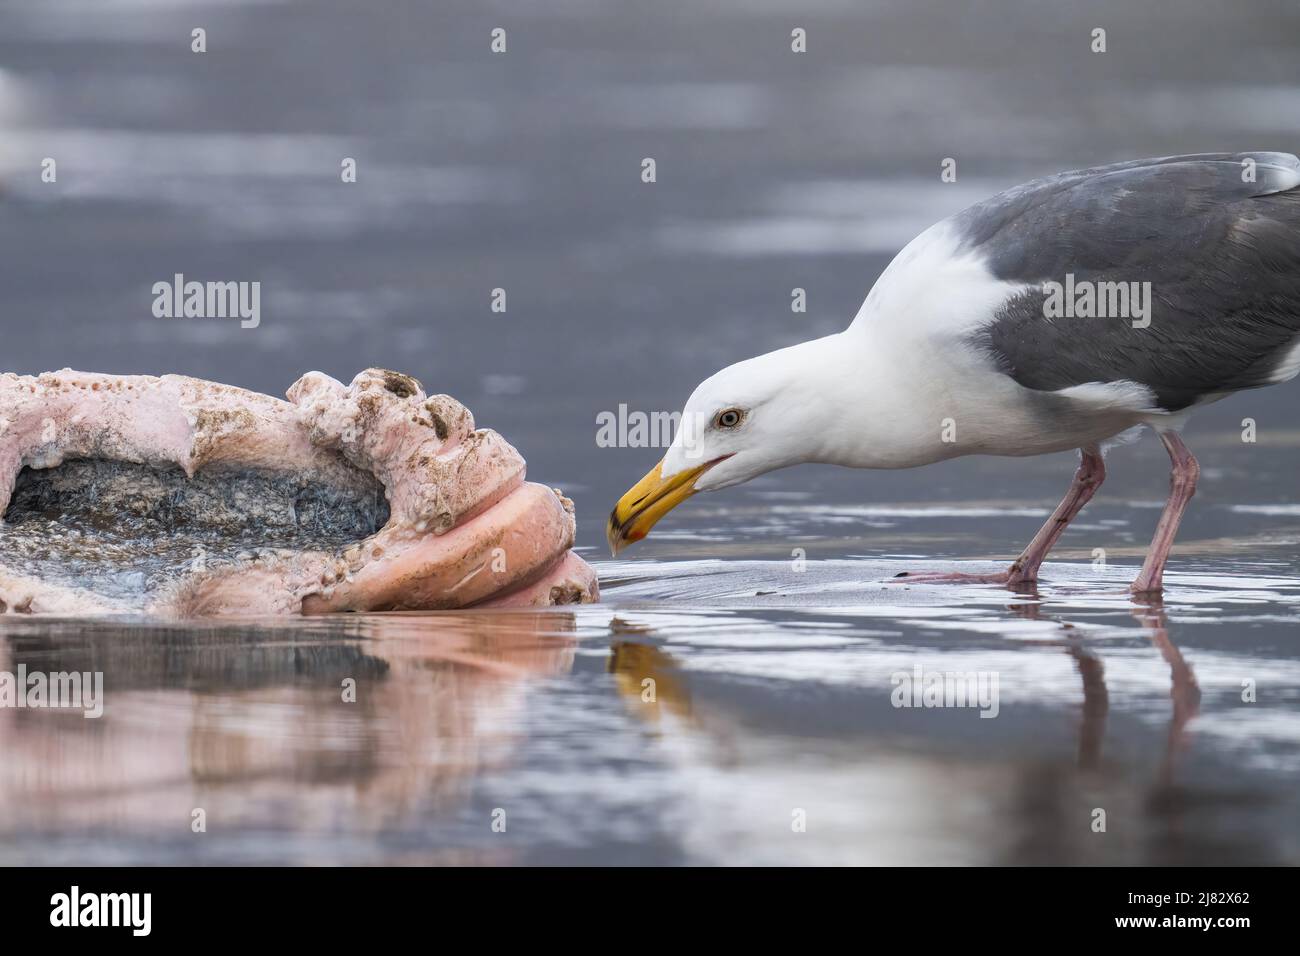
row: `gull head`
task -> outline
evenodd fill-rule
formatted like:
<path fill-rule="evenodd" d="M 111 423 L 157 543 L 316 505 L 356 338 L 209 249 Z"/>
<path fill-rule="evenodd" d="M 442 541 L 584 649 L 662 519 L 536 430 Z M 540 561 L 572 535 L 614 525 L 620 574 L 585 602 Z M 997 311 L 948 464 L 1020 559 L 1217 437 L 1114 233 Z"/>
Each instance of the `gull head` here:
<path fill-rule="evenodd" d="M 756 357 L 725 368 L 698 385 L 685 405 L 673 441 L 662 460 L 617 502 L 608 520 L 607 537 L 613 554 L 644 537 L 662 517 L 693 494 L 734 486 L 773 470 L 808 461 L 822 460 L 834 412 L 824 377 L 833 352 L 823 338 Z"/>

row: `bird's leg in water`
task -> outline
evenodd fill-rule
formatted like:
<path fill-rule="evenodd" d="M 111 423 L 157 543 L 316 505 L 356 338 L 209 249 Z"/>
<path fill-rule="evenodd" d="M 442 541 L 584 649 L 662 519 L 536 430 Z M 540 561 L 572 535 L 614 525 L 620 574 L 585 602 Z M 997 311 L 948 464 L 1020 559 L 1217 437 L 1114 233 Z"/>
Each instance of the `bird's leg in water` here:
<path fill-rule="evenodd" d="M 1176 432 L 1168 431 L 1160 435 L 1172 462 L 1169 498 L 1159 520 L 1152 544 L 1140 573 L 1129 589 L 1136 594 L 1161 591 L 1163 572 L 1186 506 L 1194 494 L 1199 474 L 1199 464 Z"/>
<path fill-rule="evenodd" d="M 1052 515 L 1015 562 L 1004 571 L 983 574 L 932 572 L 902 572 L 892 580 L 927 583 L 992 583 L 1012 586 L 1037 580 L 1039 567 L 1071 521 L 1091 499 L 1105 478 L 1105 464 L 1096 445 L 1081 449 L 1081 461 L 1067 493 Z"/>

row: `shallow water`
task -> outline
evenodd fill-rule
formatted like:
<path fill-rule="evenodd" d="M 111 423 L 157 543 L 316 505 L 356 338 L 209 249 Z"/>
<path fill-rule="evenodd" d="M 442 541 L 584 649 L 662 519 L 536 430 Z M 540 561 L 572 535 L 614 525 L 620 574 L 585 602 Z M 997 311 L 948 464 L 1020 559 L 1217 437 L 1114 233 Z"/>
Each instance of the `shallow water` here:
<path fill-rule="evenodd" d="M 1300 863 L 1300 648 L 1300 572 L 1285 561 L 1230 562 L 1205 554 L 1193 570 L 1173 573 L 1163 605 L 1136 605 L 1123 590 L 1131 569 L 1058 562 L 1039 591 L 897 585 L 888 579 L 910 559 L 811 560 L 804 565 L 746 560 L 604 562 L 605 604 L 541 612 L 406 614 L 168 627 L 147 622 L 50 621 L 12 616 L 0 619 L 0 672 L 104 672 L 104 716 L 88 720 L 75 711 L 0 709 L 0 863 L 558 863 Z M 972 684 L 971 706 L 934 707 L 898 688 L 939 676 Z M 1105 810 L 1105 833 L 1092 831 L 1097 808 Z M 206 830 L 192 831 L 199 808 Z"/>
<path fill-rule="evenodd" d="M 60 368 L 199 375 L 278 394 L 311 367 L 347 380 L 367 364 L 396 368 L 460 399 L 523 452 L 531 475 L 575 499 L 584 554 L 599 560 L 609 505 L 658 459 L 658 449 L 597 446 L 597 414 L 676 410 L 697 381 L 733 360 L 844 327 L 895 250 L 931 222 L 1007 185 L 1062 169 L 1180 151 L 1296 147 L 1300 14 L 1290 0 L 1055 3 L 848 2 L 543 0 L 492 13 L 510 32 L 510 54 L 491 58 L 481 2 L 0 0 L 0 365 L 25 374 Z M 1296 381 L 1209 407 L 1186 433 L 1204 473 L 1174 556 L 1164 608 L 1138 607 L 1125 597 L 1167 488 L 1164 453 L 1150 440 L 1114 451 L 1106 486 L 1066 536 L 1037 593 L 885 584 L 895 571 L 1013 557 L 1056 502 L 1074 466 L 1068 455 L 1021 461 L 964 458 L 915 472 L 860 474 L 805 466 L 686 504 L 620 561 L 601 563 L 604 604 L 544 613 L 404 615 L 184 627 L 0 617 L 0 670 L 103 672 L 104 716 L 0 707 L 0 862 L 877 862 L 1300 863 L 1299 425 Z M 262 324 L 153 318 L 151 285 L 179 272 L 200 281 L 262 281 Z M 999 709 L 893 707 L 894 675 L 996 674 Z M 809 54 L 788 53 L 791 24 L 808 27 Z M 358 158 L 356 187 L 339 184 L 340 157 Z M 193 26 L 209 28 L 210 53 L 188 51 Z M 1109 30 L 1106 55 L 1086 51 L 1095 26 Z M 638 180 L 644 156 L 660 163 L 653 188 Z M 58 159 L 58 183 L 39 181 L 41 158 Z M 939 181 L 942 158 L 958 159 L 957 183 Z M 493 288 L 508 289 L 508 312 L 489 311 Z M 791 312 L 792 288 L 807 289 L 808 312 Z"/>

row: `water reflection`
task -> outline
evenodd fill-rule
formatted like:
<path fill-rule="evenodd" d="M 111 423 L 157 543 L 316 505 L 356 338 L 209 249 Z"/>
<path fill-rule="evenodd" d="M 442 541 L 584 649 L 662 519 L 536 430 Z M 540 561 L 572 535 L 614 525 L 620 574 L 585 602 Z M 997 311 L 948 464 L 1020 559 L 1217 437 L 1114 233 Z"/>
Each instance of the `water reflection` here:
<path fill-rule="evenodd" d="M 606 605 L 541 612 L 398 614 L 185 626 L 7 617 L 0 625 L 0 672 L 102 671 L 107 705 L 101 720 L 50 710 L 0 708 L 0 862 L 359 862 L 1041 863 L 1295 862 L 1300 745 L 1293 691 L 1300 669 L 1292 653 L 1298 583 L 1281 577 L 1176 579 L 1166 602 L 1135 603 L 1114 585 L 1124 575 L 1056 565 L 1057 584 L 1011 594 L 995 588 L 900 588 L 879 584 L 890 561 L 810 563 L 801 574 L 778 562 L 638 562 L 636 577 L 606 565 Z M 891 675 L 920 665 L 927 671 L 996 673 L 1001 697 L 997 720 L 961 708 L 899 709 L 891 704 Z M 1257 704 L 1242 702 L 1243 677 L 1268 689 Z M 1104 834 L 1091 826 L 1098 808 L 1107 814 Z"/>
<path fill-rule="evenodd" d="M 175 840 L 193 832 L 195 808 L 203 809 L 209 833 L 243 827 L 247 836 L 265 827 L 305 831 L 376 832 L 462 802 L 477 775 L 509 759 L 524 723 L 524 685 L 535 677 L 565 673 L 573 662 L 575 620 L 569 613 L 342 618 L 324 625 L 170 627 L 103 623 L 25 624 L 0 642 L 0 671 L 103 671 L 108 705 L 100 721 L 68 712 L 0 709 L 0 831 L 13 837 L 39 830 L 137 836 Z"/>
<path fill-rule="evenodd" d="M 1020 589 L 1032 601 L 1007 605 L 1008 612 L 1016 618 L 1034 621 L 1050 620 L 1059 625 L 1064 635 L 1065 651 L 1073 658 L 1081 680 L 1082 697 L 1078 755 L 1078 764 L 1081 769 L 1097 769 L 1101 764 L 1105 728 L 1110 702 L 1102 659 L 1071 633 L 1074 628 L 1072 624 L 1055 616 L 1044 615 L 1037 585 L 1029 584 Z M 1187 724 L 1199 713 L 1200 693 L 1193 671 L 1169 636 L 1168 619 L 1162 596 L 1135 596 L 1132 615 L 1144 629 L 1151 643 L 1170 667 L 1170 697 L 1173 703 L 1166 745 L 1158 776 L 1164 784 L 1172 781 L 1175 756 L 1185 746 Z"/>
<path fill-rule="evenodd" d="M 1109 697 L 1105 682 L 1105 671 L 1103 662 L 1094 654 L 1082 647 L 1071 645 L 1067 651 L 1074 659 L 1080 675 L 1083 695 L 1078 750 L 1078 765 L 1083 770 L 1095 770 L 1100 766 L 1107 716 L 1109 708 Z"/>
<path fill-rule="evenodd" d="M 657 646 L 616 639 L 611 645 L 608 661 L 609 672 L 615 677 L 616 687 L 632 715 L 657 725 L 666 716 L 689 723 L 693 714 L 689 688 L 676 660 Z M 617 634 L 625 632 L 616 618 L 611 624 L 611 632 Z"/>
<path fill-rule="evenodd" d="M 1007 605 L 1009 618 L 1053 621 L 1062 631 L 1061 640 L 1035 644 L 1061 646 L 1075 663 L 1080 680 L 1081 701 L 1075 753 L 1079 776 L 1063 767 L 1063 755 L 1027 754 L 1021 758 L 1003 756 L 982 768 L 979 759 L 950 754 L 943 764 L 911 741 L 875 735 L 859 739 L 859 751 L 838 750 L 838 777 L 823 781 L 832 789 L 853 778 L 863 793 L 885 804 L 845 807 L 835 826 L 840 835 L 863 831 L 853 823 L 889 814 L 891 831 L 911 838 L 906 848 L 882 845 L 837 861 L 903 863 L 937 859 L 947 862 L 989 861 L 988 852 L 1003 862 L 1135 862 L 1154 859 L 1130 834 L 1136 830 L 1179 835 L 1165 850 L 1195 857 L 1208 843 L 1184 832 L 1180 798 L 1204 799 L 1204 780 L 1179 791 L 1173 777 L 1174 758 L 1185 744 L 1185 726 L 1196 714 L 1199 695 L 1191 669 L 1169 637 L 1167 616 L 1159 603 L 1133 611 L 1150 642 L 1170 665 L 1169 693 L 1174 702 L 1165 744 L 1153 769 L 1142 762 L 1130 767 L 1102 759 L 1110 701 L 1102 658 L 1082 643 L 1070 621 L 1044 616 L 1039 602 Z M 679 670 L 682 664 L 657 646 L 614 644 L 610 665 L 630 712 L 661 727 L 661 708 L 690 722 L 668 725 L 704 740 L 673 750 L 682 770 L 701 777 L 726 766 L 736 794 L 771 791 L 774 781 L 792 773 L 761 758 L 751 766 L 757 739 L 744 740 L 746 722 L 761 720 L 763 715 L 738 713 L 714 700 L 694 701 Z M 1089 824 L 1096 809 L 1107 810 L 1123 834 L 1119 854 Z M 962 804 L 971 799 L 987 805 L 989 830 L 975 834 L 963 817 Z M 743 853 L 752 862 L 774 862 L 753 841 L 773 839 L 772 812 L 766 812 L 768 832 L 743 832 L 751 848 Z M 1240 860 L 1274 857 L 1261 839 L 1230 854 Z M 943 834 L 948 844 L 925 857 L 926 835 Z M 714 821 L 719 830 L 740 836 L 735 816 L 724 824 Z M 932 789 L 937 777 L 947 777 L 950 787 L 937 793 Z M 1259 793 L 1229 797 L 1256 803 Z M 1011 842 L 1003 856 L 999 831 Z M 628 625 L 616 619 L 614 629 L 625 634 Z M 824 842 L 814 841 L 820 854 L 829 850 Z"/>

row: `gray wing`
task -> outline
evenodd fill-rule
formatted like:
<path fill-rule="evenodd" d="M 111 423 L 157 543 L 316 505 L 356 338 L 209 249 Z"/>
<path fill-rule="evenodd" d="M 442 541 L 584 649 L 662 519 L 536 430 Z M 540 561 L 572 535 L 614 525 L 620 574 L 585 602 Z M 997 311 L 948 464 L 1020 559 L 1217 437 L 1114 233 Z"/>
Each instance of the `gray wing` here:
<path fill-rule="evenodd" d="M 1011 300 L 975 337 L 1006 373 L 1028 388 L 1050 391 L 1091 382 L 1136 381 L 1152 389 L 1161 408 L 1177 411 L 1205 395 L 1262 386 L 1278 381 L 1279 366 L 1300 335 L 1300 159 L 1282 152 L 1174 156 L 1082 170 L 1031 182 L 995 196 L 953 217 L 967 247 L 981 254 L 997 278 L 1034 285 L 1034 290 Z M 1124 318 L 1045 317 L 1043 282 L 1064 282 L 1068 273 L 1078 282 L 1151 282 L 1151 319 L 1147 328 L 1136 328 Z M 1254 160 L 1253 180 L 1244 175 L 1247 159 Z"/>

